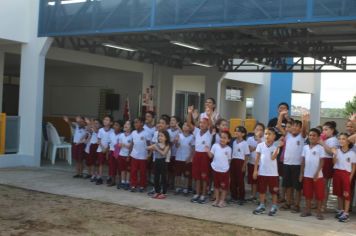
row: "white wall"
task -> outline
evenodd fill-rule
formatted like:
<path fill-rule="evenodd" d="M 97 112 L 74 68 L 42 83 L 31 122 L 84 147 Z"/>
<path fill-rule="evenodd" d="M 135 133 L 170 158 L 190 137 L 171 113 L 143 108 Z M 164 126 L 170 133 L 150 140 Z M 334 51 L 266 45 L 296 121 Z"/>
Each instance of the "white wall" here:
<path fill-rule="evenodd" d="M 80 115 L 97 118 L 100 98 L 100 89 L 114 89 L 115 93 L 120 94 L 120 110 L 113 113 L 115 119 L 122 119 L 125 100 L 127 95 L 129 96 L 131 113 L 134 117 L 137 113 L 138 96 L 142 88 L 142 74 L 124 71 L 75 64 L 58 66 L 49 66 L 46 68 L 45 81 L 44 116 L 58 116 L 67 115 L 71 116 Z"/>
<path fill-rule="evenodd" d="M 33 7 L 39 8 L 39 0 L 0 0 L 0 14 L 1 18 L 0 25 L 0 39 L 3 39 L 20 42 L 28 42 L 30 38 L 30 29 L 31 29 L 30 25 L 34 23 L 31 19 L 31 15 L 37 13 L 37 11 L 32 11 Z"/>

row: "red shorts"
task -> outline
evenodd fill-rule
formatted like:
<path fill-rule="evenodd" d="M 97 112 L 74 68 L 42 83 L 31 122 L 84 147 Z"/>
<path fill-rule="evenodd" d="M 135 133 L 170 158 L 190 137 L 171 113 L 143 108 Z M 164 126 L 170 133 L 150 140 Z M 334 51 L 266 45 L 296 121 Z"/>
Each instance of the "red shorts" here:
<path fill-rule="evenodd" d="M 175 172 L 175 156 L 171 156 L 170 159 L 170 161 L 167 166 L 168 173 L 170 173 L 174 174 Z"/>
<path fill-rule="evenodd" d="M 317 201 L 322 201 L 324 200 L 325 190 L 325 179 L 323 178 L 318 178 L 315 182 L 313 178 L 304 177 L 303 180 L 303 193 L 306 199 L 310 200 L 314 198 L 314 195 Z"/>
<path fill-rule="evenodd" d="M 268 188 L 270 193 L 273 194 L 278 194 L 279 188 L 279 177 L 277 176 L 258 176 L 257 180 L 258 182 L 258 186 L 257 186 L 259 194 L 265 194 L 267 190 L 267 186 Z"/>
<path fill-rule="evenodd" d="M 228 190 L 229 188 L 230 176 L 229 171 L 225 172 L 218 172 L 213 170 L 214 182 L 214 188 L 217 189 Z"/>
<path fill-rule="evenodd" d="M 86 157 L 86 165 L 89 166 L 97 165 L 97 150 L 98 144 L 91 144 L 89 148 L 89 153 Z"/>
<path fill-rule="evenodd" d="M 333 195 L 335 195 L 338 197 L 344 198 L 346 200 L 350 201 L 351 199 L 351 188 L 350 173 L 344 170 L 340 170 L 336 169 L 335 170 L 333 177 Z"/>
<path fill-rule="evenodd" d="M 84 160 L 85 156 L 85 144 L 83 143 L 79 144 L 72 144 L 72 155 L 73 159 L 77 161 L 78 162 L 80 162 Z"/>
<path fill-rule="evenodd" d="M 253 179 L 254 165 L 249 163 L 248 163 L 247 167 L 248 175 L 248 184 L 257 184 L 257 180 Z"/>
<path fill-rule="evenodd" d="M 207 153 L 205 152 L 195 152 L 192 163 L 192 175 L 193 179 L 198 180 L 200 180 L 208 182 L 209 180 L 210 163 L 210 159 Z"/>
<path fill-rule="evenodd" d="M 189 176 L 189 172 L 191 172 L 191 170 L 189 170 L 189 168 L 188 163 L 187 163 L 184 161 L 179 161 L 175 160 L 174 163 L 174 168 L 175 176 L 180 176 L 185 175 L 183 176 L 187 177 Z M 191 165 L 190 166 L 191 168 Z"/>
<path fill-rule="evenodd" d="M 333 163 L 332 158 L 323 158 L 324 162 L 322 170 L 323 175 L 325 179 L 329 179 L 333 177 L 333 172 L 334 172 L 333 168 L 334 164 Z"/>
<path fill-rule="evenodd" d="M 131 159 L 128 155 L 127 157 L 119 156 L 117 160 L 118 164 L 118 168 L 119 172 L 128 171 L 130 171 L 130 165 Z"/>
<path fill-rule="evenodd" d="M 106 162 L 107 153 L 99 152 L 97 154 L 98 159 L 97 163 L 98 161 L 98 165 L 104 165 Z"/>

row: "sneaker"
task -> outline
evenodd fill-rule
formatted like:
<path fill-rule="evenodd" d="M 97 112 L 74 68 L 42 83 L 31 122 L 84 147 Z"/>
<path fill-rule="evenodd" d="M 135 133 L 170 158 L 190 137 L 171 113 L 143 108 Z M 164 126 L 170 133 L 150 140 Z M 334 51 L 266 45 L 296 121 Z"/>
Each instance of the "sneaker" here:
<path fill-rule="evenodd" d="M 344 213 L 345 214 L 342 214 L 339 218 L 339 222 L 341 222 L 345 223 L 349 221 L 349 215 Z"/>
<path fill-rule="evenodd" d="M 275 216 L 278 210 L 276 209 L 278 208 L 273 208 L 275 207 L 271 208 L 270 212 L 267 214 L 270 216 Z"/>
<path fill-rule="evenodd" d="M 198 201 L 198 203 L 203 204 L 207 203 L 207 197 L 203 196 L 201 196 Z"/>
<path fill-rule="evenodd" d="M 189 193 L 188 189 L 183 189 L 183 191 L 182 191 L 185 196 L 187 196 Z"/>
<path fill-rule="evenodd" d="M 130 192 L 136 192 L 136 190 L 137 192 L 136 187 L 131 187 Z"/>
<path fill-rule="evenodd" d="M 339 212 L 335 214 L 335 218 L 338 219 L 342 216 L 344 212 L 343 211 L 339 211 Z"/>
<path fill-rule="evenodd" d="M 182 189 L 180 188 L 176 188 L 175 193 L 173 194 L 177 195 L 181 193 L 182 193 Z"/>
<path fill-rule="evenodd" d="M 191 200 L 192 203 L 198 203 L 200 196 L 198 195 L 194 195 L 192 199 Z"/>
<path fill-rule="evenodd" d="M 116 188 L 117 186 L 117 189 L 121 189 L 122 187 L 122 182 L 121 184 L 117 184 Z"/>
<path fill-rule="evenodd" d="M 140 194 L 141 192 L 142 194 L 145 190 L 145 188 L 141 187 L 139 189 Z"/>
<path fill-rule="evenodd" d="M 85 179 L 89 179 L 93 176 L 89 174 L 88 174 L 83 178 Z"/>
<path fill-rule="evenodd" d="M 72 177 L 74 178 L 80 178 L 84 177 L 80 174 L 77 174 Z"/>
<path fill-rule="evenodd" d="M 130 184 L 129 183 L 125 183 L 123 189 L 125 190 L 129 190 L 130 188 Z"/>
<path fill-rule="evenodd" d="M 96 185 L 100 185 L 104 183 L 103 182 L 102 178 L 98 178 L 96 182 Z"/>
<path fill-rule="evenodd" d="M 258 215 L 266 213 L 265 212 L 265 207 L 260 205 L 260 206 L 257 207 L 253 212 L 253 214 Z"/>
<path fill-rule="evenodd" d="M 96 176 L 92 176 L 90 180 L 90 182 L 96 182 L 97 181 L 97 177 Z"/>
<path fill-rule="evenodd" d="M 238 199 L 237 204 L 241 206 L 244 205 L 245 201 L 243 200 L 239 200 Z"/>
<path fill-rule="evenodd" d="M 148 193 L 147 191 L 147 195 L 152 196 L 156 194 L 154 187 L 153 189 L 151 189 Z"/>

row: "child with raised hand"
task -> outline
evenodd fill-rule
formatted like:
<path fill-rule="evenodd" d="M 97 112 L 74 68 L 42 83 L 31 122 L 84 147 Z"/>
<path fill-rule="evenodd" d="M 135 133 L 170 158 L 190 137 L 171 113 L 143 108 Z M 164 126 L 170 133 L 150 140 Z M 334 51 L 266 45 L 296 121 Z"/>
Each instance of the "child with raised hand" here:
<path fill-rule="evenodd" d="M 85 152 L 85 144 L 88 134 L 84 117 L 80 116 L 76 116 L 75 121 L 76 122 L 71 122 L 67 116 L 64 116 L 63 118 L 65 122 L 69 124 L 74 131 L 72 143 L 72 155 L 76 162 L 76 174 L 72 177 L 75 178 L 82 178 L 83 176 L 83 164 Z"/>
<path fill-rule="evenodd" d="M 108 165 L 109 171 L 109 178 L 107 181 L 107 187 L 111 187 L 116 185 L 116 177 L 118 173 L 118 169 L 117 162 L 118 155 L 115 154 L 115 151 L 119 142 L 119 138 L 121 133 L 121 126 L 120 121 L 115 121 L 113 124 L 113 131 L 110 136 L 110 140 L 109 149 L 110 150 L 109 155 Z"/>
<path fill-rule="evenodd" d="M 195 127 L 192 121 L 192 113 L 194 109 L 193 105 L 188 107 L 187 124 L 191 130 L 194 130 L 193 134 L 195 138 L 195 153 L 192 160 L 192 176 L 195 181 L 196 193 L 190 201 L 194 203 L 199 203 L 203 204 L 207 202 L 207 185 L 209 181 L 210 163 L 210 159 L 206 151 L 206 149 L 211 147 L 212 135 L 210 130 L 212 126 L 211 122 L 212 118 L 210 117 L 211 113 L 207 113 L 208 118 L 200 119 L 199 124 L 199 128 Z"/>
<path fill-rule="evenodd" d="M 232 158 L 230 172 L 230 189 L 232 201 L 236 201 L 239 205 L 243 205 L 245 201 L 245 175 L 247 167 L 248 160 L 248 156 L 250 152 L 248 144 L 246 141 L 247 132 L 246 128 L 242 126 L 237 126 L 235 134 L 236 138 L 232 145 Z"/>
<path fill-rule="evenodd" d="M 260 205 L 252 213 L 257 215 L 265 213 L 266 192 L 268 188 L 272 196 L 272 206 L 270 211 L 268 215 L 273 216 L 277 213 L 278 209 L 277 204 L 277 196 L 279 188 L 278 177 L 277 161 L 277 157 L 280 147 L 283 146 L 283 142 L 280 141 L 277 148 L 274 144 L 276 137 L 277 132 L 275 128 L 266 128 L 264 134 L 265 142 L 258 144 L 256 150 L 256 160 L 255 164 L 253 177 L 258 181 L 258 189 Z"/>
<path fill-rule="evenodd" d="M 349 135 L 345 133 L 341 133 L 339 136 L 339 141 L 340 147 L 336 149 L 332 148 L 334 168 L 335 171 L 333 177 L 333 194 L 338 197 L 338 212 L 335 217 L 341 222 L 345 222 L 349 221 L 349 215 L 351 195 L 351 180 L 355 174 L 356 168 L 356 153 L 352 150 L 353 146 L 349 139 Z"/>
<path fill-rule="evenodd" d="M 87 155 L 86 162 L 86 163 L 88 170 L 88 176 L 85 178 L 90 178 L 91 183 L 92 182 L 96 182 L 97 168 L 98 167 L 97 158 L 98 138 L 97 139 L 98 132 L 101 127 L 101 121 L 98 119 L 91 120 L 87 118 L 86 119 L 86 123 L 88 124 L 88 128 L 89 134 L 87 140 L 85 151 Z"/>
<path fill-rule="evenodd" d="M 230 143 L 231 137 L 230 133 L 226 130 L 221 131 L 220 142 L 219 144 L 214 144 L 210 151 L 209 147 L 206 147 L 206 152 L 208 153 L 209 157 L 213 159 L 211 166 L 213 170 L 214 182 L 214 194 L 215 200 L 212 205 L 218 207 L 226 207 L 226 198 L 227 192 L 229 188 L 229 172 L 231 157 L 232 149 L 228 144 Z"/>
<path fill-rule="evenodd" d="M 132 148 L 132 140 L 131 127 L 131 123 L 130 121 L 126 121 L 123 130 L 124 132 L 120 134 L 119 139 L 119 148 L 120 148 L 118 160 L 118 167 L 119 173 L 121 176 L 121 184 L 118 184 L 118 189 L 121 188 L 128 190 L 130 186 L 129 182 L 130 178 L 130 158 L 129 154 Z"/>
<path fill-rule="evenodd" d="M 251 186 L 251 197 L 246 200 L 248 201 L 257 201 L 257 180 L 253 179 L 253 175 L 255 162 L 256 158 L 256 148 L 258 144 L 263 142 L 264 140 L 264 132 L 265 128 L 264 124 L 260 123 L 257 123 L 254 130 L 254 136 L 248 138 L 247 141 L 248 147 L 249 145 L 250 154 L 247 166 L 248 178 L 248 182 Z"/>
<path fill-rule="evenodd" d="M 305 199 L 305 208 L 300 217 L 306 217 L 311 216 L 312 200 L 315 199 L 317 203 L 317 219 L 322 220 L 324 219 L 322 212 L 322 205 L 325 195 L 324 190 L 325 186 L 325 182 L 322 171 L 324 160 L 324 149 L 319 143 L 320 135 L 321 133 L 318 129 L 314 128 L 310 130 L 308 135 L 309 143 L 303 147 L 302 158 L 302 162 L 300 175 L 299 180 L 303 185 L 303 192 Z"/>
<path fill-rule="evenodd" d="M 156 143 L 152 145 L 147 147 L 147 150 L 153 151 L 157 154 L 155 156 L 154 179 L 154 183 L 155 193 L 152 198 L 159 199 L 164 199 L 166 198 L 167 188 L 167 165 L 170 161 L 170 156 L 171 158 L 170 151 L 171 147 L 170 146 L 170 141 L 169 133 L 166 131 L 160 131 L 158 135 L 158 143 Z"/>
<path fill-rule="evenodd" d="M 113 132 L 113 129 L 111 128 L 113 120 L 111 116 L 107 115 L 103 117 L 103 127 L 99 129 L 97 139 L 98 137 L 98 146 L 97 150 L 98 156 L 98 166 L 99 164 L 98 170 L 98 174 L 96 182 L 96 185 L 100 185 L 104 183 L 102 178 L 103 172 L 103 167 L 106 162 L 108 158 L 111 133 Z"/>
<path fill-rule="evenodd" d="M 191 166 L 192 156 L 194 149 L 194 138 L 188 125 L 184 122 L 182 129 L 182 133 L 179 134 L 176 139 L 175 145 L 177 149 L 175 163 L 174 162 L 175 180 L 175 186 L 176 188 L 175 193 L 178 194 L 182 192 L 186 195 L 188 194 L 188 190 L 189 186 L 188 179 L 191 174 Z"/>

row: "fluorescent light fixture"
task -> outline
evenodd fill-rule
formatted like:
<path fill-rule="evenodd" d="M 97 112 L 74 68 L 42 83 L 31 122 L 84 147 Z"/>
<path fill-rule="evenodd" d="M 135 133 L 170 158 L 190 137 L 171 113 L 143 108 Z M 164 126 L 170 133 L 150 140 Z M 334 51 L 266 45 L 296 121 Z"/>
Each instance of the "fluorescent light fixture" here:
<path fill-rule="evenodd" d="M 63 0 L 62 2 L 61 0 L 61 4 L 65 5 L 63 4 L 69 4 L 82 3 L 88 1 L 86 0 Z"/>
<path fill-rule="evenodd" d="M 108 43 L 103 43 L 102 45 L 106 47 L 110 47 L 113 48 L 127 51 L 132 52 L 137 51 L 137 49 L 130 48 L 122 46 L 112 44 Z"/>
<path fill-rule="evenodd" d="M 190 64 L 204 67 L 206 67 L 210 68 L 214 66 L 212 65 L 206 64 L 197 62 L 193 62 Z"/>
<path fill-rule="evenodd" d="M 54 0 L 53 2 L 48 2 L 49 7 L 50 6 L 54 6 L 55 4 Z"/>
<path fill-rule="evenodd" d="M 196 50 L 203 50 L 203 48 L 193 45 L 177 41 L 170 41 L 170 43 L 180 46 Z"/>

